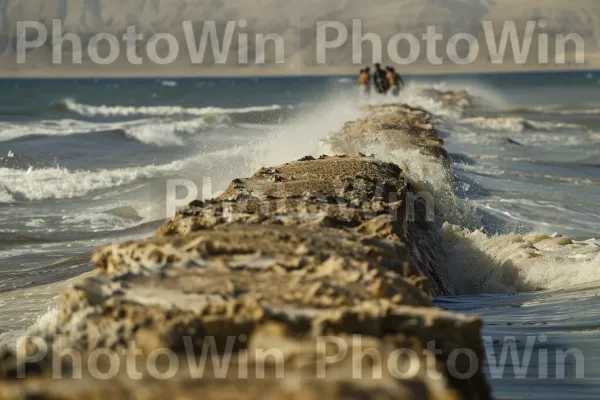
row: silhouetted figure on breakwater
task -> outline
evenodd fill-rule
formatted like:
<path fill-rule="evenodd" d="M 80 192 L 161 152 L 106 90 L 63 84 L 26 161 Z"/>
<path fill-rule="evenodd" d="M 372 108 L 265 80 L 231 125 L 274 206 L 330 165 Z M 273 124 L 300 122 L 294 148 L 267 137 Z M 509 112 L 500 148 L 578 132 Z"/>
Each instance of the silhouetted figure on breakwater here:
<path fill-rule="evenodd" d="M 387 72 L 386 76 L 390 89 L 391 87 L 391 93 L 394 97 L 398 97 L 401 91 L 404 87 L 404 82 L 399 74 L 395 71 L 396 70 L 392 67 L 387 66 Z"/>
<path fill-rule="evenodd" d="M 370 95 L 371 88 L 370 87 L 370 68 L 368 67 L 360 70 L 358 81 L 359 94 L 364 97 L 369 97 Z"/>
<path fill-rule="evenodd" d="M 375 87 L 378 93 L 382 94 L 386 94 L 389 89 L 389 84 L 387 78 L 386 73 L 382 68 L 381 70 L 381 66 L 378 62 L 375 66 L 375 71 L 373 75 L 373 79 Z"/>

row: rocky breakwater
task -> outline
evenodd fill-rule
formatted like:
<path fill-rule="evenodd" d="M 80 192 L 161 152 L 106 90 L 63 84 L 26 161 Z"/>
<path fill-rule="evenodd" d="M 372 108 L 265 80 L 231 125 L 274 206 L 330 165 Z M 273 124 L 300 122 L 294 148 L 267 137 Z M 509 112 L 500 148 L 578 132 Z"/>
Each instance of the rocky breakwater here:
<path fill-rule="evenodd" d="M 333 150 L 355 154 L 304 159 L 260 170 L 251 179 L 236 179 L 218 199 L 192 202 L 149 239 L 105 246 L 92 256 L 98 270 L 64 294 L 57 324 L 22 340 L 15 354 L 7 349 L 0 357 L 0 398 L 118 398 L 141 399 L 184 398 L 264 398 L 491 399 L 482 370 L 484 353 L 480 335 L 481 321 L 475 317 L 460 315 L 432 307 L 431 295 L 452 294 L 452 289 L 435 256 L 435 238 L 427 236 L 427 204 L 404 178 L 401 167 L 357 153 L 361 140 L 375 134 L 398 145 L 415 146 L 445 162 L 445 153 L 426 112 L 407 106 L 380 106 L 366 110 L 367 118 L 349 125 L 330 139 Z M 58 370 L 63 379 L 52 379 Z M 47 346 L 48 354 L 38 354 Z"/>

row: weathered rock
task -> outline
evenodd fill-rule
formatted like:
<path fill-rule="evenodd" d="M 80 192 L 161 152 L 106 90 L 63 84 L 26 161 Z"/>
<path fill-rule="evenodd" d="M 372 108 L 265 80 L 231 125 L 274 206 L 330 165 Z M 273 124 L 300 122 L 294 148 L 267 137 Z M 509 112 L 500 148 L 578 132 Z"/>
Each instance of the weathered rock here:
<path fill-rule="evenodd" d="M 362 151 L 375 143 L 390 149 L 418 150 L 425 154 L 439 157 L 443 163 L 448 154 L 443 147 L 443 141 L 436 133 L 433 127 L 431 117 L 427 112 L 404 105 L 394 104 L 386 104 L 378 106 L 365 106 L 366 118 L 347 123 L 341 131 L 329 138 L 328 143 L 336 152 L 349 153 L 354 153 Z"/>
<path fill-rule="evenodd" d="M 404 177 L 400 167 L 359 154 L 333 157 L 308 157 L 284 165 L 260 169 L 251 179 L 236 179 L 217 200 L 193 202 L 148 239 L 104 246 L 92 256 L 98 268 L 96 275 L 82 281 L 64 294 L 58 323 L 54 332 L 40 332 L 42 343 L 54 349 L 49 356 L 23 364 L 11 352 L 4 355 L 0 375 L 10 379 L 23 371 L 28 380 L 9 380 L 0 384 L 0 398 L 77 398 L 94 396 L 145 399 L 188 397 L 233 398 L 329 398 L 490 399 L 489 389 L 481 371 L 484 353 L 480 337 L 481 320 L 433 308 L 430 296 L 454 293 L 437 259 L 429 222 L 422 218 L 408 218 L 407 214 L 423 215 L 427 208 Z M 368 108 L 366 119 L 347 126 L 331 142 L 336 148 L 353 153 L 359 152 L 363 142 L 377 136 L 391 146 L 414 148 L 445 161 L 447 156 L 426 112 L 406 106 L 388 105 Z M 97 350 L 111 350 L 117 359 L 99 361 L 100 369 L 108 369 L 118 360 L 121 367 L 110 381 L 99 380 L 89 362 Z M 140 352 L 135 363 L 143 375 L 138 381 L 123 366 L 135 350 Z M 32 354 L 41 341 L 32 337 L 23 341 L 20 352 Z M 82 379 L 49 379 L 57 364 L 66 377 L 82 373 Z M 82 355 L 83 366 L 60 354 L 65 347 Z M 165 381 L 152 373 L 172 368 L 177 371 Z M 188 365 L 203 361 L 206 367 L 200 376 Z M 466 349 L 478 358 L 472 366 L 468 357 L 455 357 Z M 222 371 L 212 363 L 225 358 L 232 364 Z M 156 351 L 167 352 L 176 359 L 156 358 Z M 458 377 L 475 368 L 467 380 Z"/>

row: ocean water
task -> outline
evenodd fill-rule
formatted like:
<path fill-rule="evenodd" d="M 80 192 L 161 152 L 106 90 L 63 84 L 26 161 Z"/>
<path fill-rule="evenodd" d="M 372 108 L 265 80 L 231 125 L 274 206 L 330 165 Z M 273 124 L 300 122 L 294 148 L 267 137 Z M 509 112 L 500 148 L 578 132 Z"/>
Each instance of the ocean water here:
<path fill-rule="evenodd" d="M 148 236 L 169 216 L 167 205 L 167 182 L 177 179 L 197 183 L 199 196 L 211 197 L 223 190 L 232 178 L 249 176 L 258 168 L 329 151 L 321 139 L 358 115 L 360 105 L 352 77 L 300 77 L 247 79 L 0 80 L 0 342 L 10 343 L 32 325 L 50 323 L 56 314 L 57 296 L 72 280 L 90 271 L 89 252 L 104 243 Z M 488 372 L 496 397 L 547 399 L 596 398 L 600 382 L 600 189 L 600 73 L 555 73 L 406 77 L 407 87 L 400 100 L 423 107 L 437 116 L 437 127 L 453 160 L 453 198 L 439 200 L 438 210 L 446 219 L 444 248 L 439 251 L 461 296 L 435 299 L 440 307 L 483 316 L 488 358 Z M 410 177 L 436 192 L 445 176 L 437 164 L 418 154 L 373 147 L 376 156 L 407 165 Z M 422 88 L 468 90 L 476 106 L 461 113 L 420 94 Z M 557 351 L 570 351 L 564 361 L 557 360 Z M 371 103 L 390 99 L 372 98 Z M 502 351 L 509 352 L 503 363 Z"/>

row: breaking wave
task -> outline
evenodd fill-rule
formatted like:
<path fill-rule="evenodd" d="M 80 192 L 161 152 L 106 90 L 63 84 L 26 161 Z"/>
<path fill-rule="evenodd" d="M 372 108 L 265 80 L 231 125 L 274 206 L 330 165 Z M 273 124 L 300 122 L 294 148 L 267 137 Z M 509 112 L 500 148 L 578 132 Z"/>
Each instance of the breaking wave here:
<path fill-rule="evenodd" d="M 446 223 L 442 229 L 443 239 L 443 248 L 445 255 L 445 266 L 448 270 L 453 286 L 462 294 L 471 293 L 505 293 L 529 291 L 544 289 L 557 289 L 600 280 L 600 245 L 593 239 L 586 241 L 575 241 L 565 237 L 535 232 L 524 235 L 515 234 L 491 236 L 480 230 L 470 230 Z"/>
<path fill-rule="evenodd" d="M 185 136 L 203 131 L 207 129 L 216 127 L 228 121 L 227 117 L 223 115 L 208 121 L 205 117 L 182 120 L 178 119 L 169 121 L 154 118 L 114 123 L 95 123 L 70 119 L 58 120 L 44 120 L 34 123 L 8 123 L 0 122 L 0 141 L 13 140 L 35 135 L 44 136 L 65 136 L 79 134 L 109 132 L 119 132 L 130 138 L 145 144 L 161 146 L 181 146 L 185 144 Z"/>
<path fill-rule="evenodd" d="M 483 129 L 489 129 L 495 131 L 505 131 L 517 133 L 528 131 L 547 131 L 561 129 L 575 129 L 580 128 L 580 125 L 561 122 L 548 122 L 534 121 L 518 117 L 494 117 L 490 118 L 486 117 L 475 117 L 471 118 L 466 118 L 461 120 L 460 123 Z"/>
<path fill-rule="evenodd" d="M 65 168 L 51 168 L 20 170 L 14 169 L 0 168 L 0 203 L 10 203 L 18 201 L 31 201 L 51 199 L 62 199 L 80 197 L 96 190 L 107 189 L 131 183 L 140 179 L 147 179 L 157 176 L 166 171 L 173 170 L 180 166 L 180 161 L 162 166 L 150 166 L 139 168 L 135 167 L 111 170 L 85 171 L 86 170 L 71 171 Z"/>
<path fill-rule="evenodd" d="M 205 129 L 209 125 L 204 118 L 185 121 L 163 122 L 142 124 L 135 126 L 131 126 L 124 130 L 126 136 L 135 139 L 142 143 L 162 146 L 173 145 L 182 146 L 186 143 L 183 137 L 177 135 L 178 133 L 183 134 L 195 133 Z"/>
<path fill-rule="evenodd" d="M 447 190 L 452 180 L 454 188 L 466 179 L 453 169 L 448 170 L 439 160 L 416 151 L 390 151 L 378 145 L 365 150 L 374 153 L 378 157 L 401 165 L 408 179 L 421 188 L 432 191 L 436 202 L 436 210 L 444 221 L 442 225 L 432 224 L 432 237 L 439 237 L 441 246 L 430 243 L 431 247 L 437 248 L 440 264 L 446 268 L 452 284 L 459 294 L 478 293 L 509 293 L 531 291 L 543 289 L 558 289 L 600 280 L 600 242 L 595 239 L 577 241 L 560 235 L 539 232 L 534 228 L 523 228 L 530 233 L 516 232 L 507 225 L 500 228 L 484 223 L 484 219 L 497 225 L 498 220 L 468 200 L 460 199 Z M 562 131 L 570 129 L 581 129 L 579 125 L 560 122 L 539 122 L 516 117 L 496 118 L 477 117 L 461 119 L 460 114 L 428 96 L 421 96 L 417 93 L 408 93 L 407 103 L 420 106 L 438 116 L 438 126 L 442 119 L 449 119 L 460 125 L 468 125 L 490 130 L 517 133 L 528 131 Z M 489 233 L 499 230 L 506 233 Z"/>
<path fill-rule="evenodd" d="M 200 107 L 164 106 L 126 106 L 118 105 L 114 106 L 102 105 L 97 106 L 79 103 L 71 99 L 65 99 L 54 102 L 52 106 L 53 109 L 73 112 L 83 116 L 91 117 L 96 116 L 199 116 L 203 116 L 229 114 L 242 114 L 258 112 L 265 112 L 282 110 L 284 107 L 277 104 L 266 106 L 259 106 L 239 108 Z"/>

